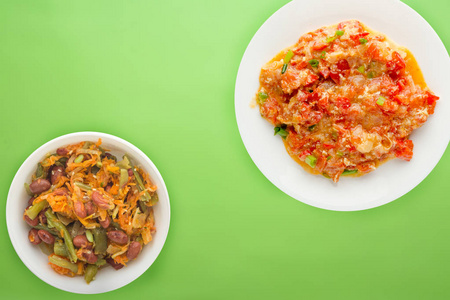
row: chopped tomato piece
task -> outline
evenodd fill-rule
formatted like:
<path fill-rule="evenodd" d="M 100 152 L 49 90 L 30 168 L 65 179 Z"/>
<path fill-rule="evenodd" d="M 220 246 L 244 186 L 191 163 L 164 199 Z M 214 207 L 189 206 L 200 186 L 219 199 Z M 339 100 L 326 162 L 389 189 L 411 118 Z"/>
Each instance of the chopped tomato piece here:
<path fill-rule="evenodd" d="M 323 41 L 316 41 L 311 48 L 313 49 L 311 50 L 318 50 L 316 51 L 322 50 L 328 47 L 329 45 L 329 44 Z"/>
<path fill-rule="evenodd" d="M 370 41 L 366 44 L 368 45 L 365 54 L 365 56 L 373 60 L 382 60 L 382 58 L 380 54 L 380 50 L 378 48 L 376 43 L 372 41 Z"/>
<path fill-rule="evenodd" d="M 433 114 L 434 113 L 434 109 L 436 105 L 436 101 L 439 100 L 439 97 L 433 94 L 428 91 L 426 92 L 427 96 L 427 103 L 429 106 L 429 114 Z"/>
<path fill-rule="evenodd" d="M 397 144 L 394 152 L 396 157 L 404 160 L 409 161 L 412 159 L 413 153 L 413 146 L 414 146 L 412 141 L 407 139 L 403 139 L 405 140 L 397 140 L 396 143 Z"/>
<path fill-rule="evenodd" d="M 336 100 L 336 106 L 337 106 L 342 110 L 347 110 L 351 105 L 350 100 L 348 98 L 344 97 L 338 97 Z"/>
<path fill-rule="evenodd" d="M 363 30 L 362 24 L 359 21 L 355 20 L 351 20 L 349 21 L 345 21 L 338 24 L 337 29 L 340 30 L 345 29 L 358 32 L 362 32 Z"/>
<path fill-rule="evenodd" d="M 358 164 L 357 167 L 358 171 L 362 173 L 367 173 L 375 169 L 376 167 L 374 162 L 363 162 L 365 163 Z"/>
<path fill-rule="evenodd" d="M 302 140 L 294 130 L 290 130 L 288 135 L 286 138 L 286 142 L 290 145 L 291 149 L 295 152 L 302 148 L 305 143 L 305 140 Z"/>
<path fill-rule="evenodd" d="M 350 69 L 350 67 L 348 61 L 346 59 L 342 59 L 338 61 L 336 65 L 337 69 L 338 72 L 342 72 L 342 71 Z"/>
<path fill-rule="evenodd" d="M 402 70 L 406 68 L 406 64 L 404 60 L 397 51 L 394 51 L 392 55 L 392 59 L 386 63 L 386 68 L 387 66 L 388 73 L 393 80 L 397 79 L 400 75 Z"/>
<path fill-rule="evenodd" d="M 340 74 L 339 72 L 331 71 L 329 75 L 330 78 L 337 84 L 339 84 L 340 80 Z"/>
<path fill-rule="evenodd" d="M 359 45 L 360 43 L 360 39 L 365 37 L 370 34 L 368 33 L 370 32 L 361 32 L 363 33 L 354 34 L 350 36 L 351 40 L 353 41 L 355 45 Z"/>
<path fill-rule="evenodd" d="M 262 104 L 261 109 L 261 114 L 270 121 L 273 125 L 277 124 L 277 118 L 279 114 L 280 108 L 277 101 L 273 98 L 269 98 Z"/>
<path fill-rule="evenodd" d="M 322 76 L 323 77 L 325 78 L 323 79 L 327 79 L 329 77 L 330 73 L 330 71 L 328 67 L 323 67 L 325 68 L 321 68 L 319 72 Z"/>
<path fill-rule="evenodd" d="M 314 74 L 309 74 L 309 75 L 306 79 L 304 85 L 305 86 L 309 86 L 315 82 L 319 79 L 319 76 L 318 76 Z"/>
<path fill-rule="evenodd" d="M 433 105 L 435 104 L 438 99 L 439 101 L 439 97 L 433 94 L 428 91 L 426 93 L 428 97 L 427 96 L 427 101 L 428 105 Z"/>

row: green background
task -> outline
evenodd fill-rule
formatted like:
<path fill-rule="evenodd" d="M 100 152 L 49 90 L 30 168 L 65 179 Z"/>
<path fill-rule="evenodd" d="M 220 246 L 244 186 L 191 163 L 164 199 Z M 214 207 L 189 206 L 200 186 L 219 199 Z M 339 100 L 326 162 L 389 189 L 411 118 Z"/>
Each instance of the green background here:
<path fill-rule="evenodd" d="M 410 193 L 391 203 L 371 210 L 356 212 L 332 212 L 308 206 L 287 196 L 268 181 L 250 159 L 240 138 L 234 114 L 234 84 L 240 60 L 251 38 L 266 19 L 288 1 L 263 0 L 121 1 L 40 1 L 2 0 L 0 4 L 0 146 L 2 161 L 0 176 L 1 207 L 5 207 L 8 189 L 15 173 L 26 158 L 43 143 L 64 134 L 84 130 L 105 132 L 124 138 L 144 151 L 158 167 L 164 178 L 171 197 L 172 220 L 167 242 L 158 259 L 141 277 L 121 289 L 104 294 L 83 296 L 92 299 L 247 299 L 450 299 L 450 209 L 448 175 L 450 156 L 449 149 L 431 174 Z M 64 292 L 45 284 L 28 270 L 14 251 L 7 233 L 4 208 L 0 213 L 0 242 L 1 248 L 0 299 L 78 299 L 80 295 Z M 446 0 L 432 1 L 407 0 L 434 28 L 446 46 L 450 46 L 449 14 L 450 2 Z"/>

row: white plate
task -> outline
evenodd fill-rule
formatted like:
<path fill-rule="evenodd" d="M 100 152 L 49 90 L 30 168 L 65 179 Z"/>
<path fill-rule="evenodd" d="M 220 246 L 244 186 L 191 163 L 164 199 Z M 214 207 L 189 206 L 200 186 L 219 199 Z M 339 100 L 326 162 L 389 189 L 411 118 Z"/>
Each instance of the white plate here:
<path fill-rule="evenodd" d="M 270 17 L 261 27 L 252 39 L 245 52 L 238 71 L 235 90 L 235 106 L 237 122 L 242 139 L 249 154 L 262 173 L 275 185 L 284 192 L 294 198 L 310 205 L 325 209 L 344 211 L 362 210 L 379 206 L 394 200 L 408 192 L 422 181 L 436 165 L 447 147 L 450 137 L 450 99 L 449 78 L 450 60 L 444 45 L 429 24 L 415 11 L 398 0 L 343 0 L 339 1 L 331 0 L 296 0 L 287 4 Z M 437 103 L 435 112 L 422 127 L 414 131 L 411 137 L 415 145 L 413 159 L 409 162 L 396 159 L 389 161 L 370 174 L 358 178 L 344 177 L 336 184 L 321 176 L 307 174 L 287 153 L 280 137 L 273 135 L 273 126 L 260 116 L 258 107 L 251 107 L 251 102 L 259 86 L 259 76 L 261 67 L 283 49 L 295 44 L 301 35 L 327 25 L 332 25 L 348 19 L 357 19 L 369 27 L 384 34 L 395 42 L 410 49 L 419 63 L 428 86 L 441 98 Z"/>
<path fill-rule="evenodd" d="M 117 289 L 133 281 L 146 271 L 153 263 L 161 251 L 167 237 L 170 221 L 170 211 L 169 196 L 163 178 L 151 160 L 139 149 L 123 139 L 107 134 L 95 132 L 79 132 L 62 136 L 52 140 L 43 145 L 31 154 L 24 162 L 15 175 L 8 194 L 6 212 L 7 227 L 10 238 L 15 250 L 23 262 L 34 274 L 47 283 L 60 289 L 71 292 L 85 294 L 92 294 L 105 292 Z M 153 240 L 144 247 L 142 251 L 136 259 L 128 263 L 126 267 L 116 270 L 109 266 L 100 270 L 97 274 L 95 279 L 89 285 L 85 283 L 83 275 L 72 278 L 57 274 L 48 264 L 48 259 L 41 251 L 39 247 L 31 244 L 28 240 L 29 227 L 22 218 L 29 196 L 25 193 L 24 182 L 30 182 L 31 174 L 35 172 L 37 163 L 43 159 L 47 153 L 52 153 L 59 147 L 84 141 L 90 141 L 97 142 L 98 138 L 102 138 L 102 146 L 118 157 L 127 153 L 134 162 L 148 173 L 153 182 L 158 188 L 159 203 L 154 206 L 155 224 L 157 231 L 153 236 Z"/>

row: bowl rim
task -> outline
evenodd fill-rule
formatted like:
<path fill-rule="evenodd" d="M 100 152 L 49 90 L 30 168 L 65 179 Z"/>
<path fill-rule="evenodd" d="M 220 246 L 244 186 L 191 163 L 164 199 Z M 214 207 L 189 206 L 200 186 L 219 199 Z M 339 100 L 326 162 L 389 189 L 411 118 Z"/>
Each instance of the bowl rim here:
<path fill-rule="evenodd" d="M 129 142 L 121 138 L 111 134 L 101 132 L 89 131 L 82 131 L 62 135 L 52 139 L 42 145 L 33 151 L 24 161 L 16 172 L 9 188 L 6 204 L 6 224 L 9 237 L 15 251 L 20 259 L 33 274 L 46 283 L 56 288 L 69 292 L 81 294 L 97 294 L 115 290 L 129 284 L 145 273 L 157 259 L 165 244 L 169 232 L 171 212 L 169 194 L 164 179 L 156 166 L 148 156 L 141 150 Z M 153 246 L 152 256 L 142 263 L 145 267 L 140 266 L 123 281 L 123 282 L 106 287 L 104 285 L 94 290 L 79 290 L 75 284 L 68 287 L 52 281 L 45 275 L 46 271 L 41 272 L 36 268 L 32 266 L 26 257 L 26 253 L 20 248 L 20 244 L 13 233 L 15 224 L 12 215 L 8 212 L 12 210 L 12 195 L 16 192 L 12 189 L 22 177 L 17 175 L 21 175 L 30 163 L 37 161 L 42 157 L 41 153 L 45 148 L 55 144 L 56 147 L 70 144 L 76 142 L 58 143 L 66 139 L 85 137 L 84 141 L 95 138 L 105 140 L 111 140 L 106 143 L 111 144 L 117 142 L 119 150 L 123 146 L 134 151 L 139 157 L 135 158 L 141 166 L 145 163 L 151 167 L 152 171 L 157 176 L 151 176 L 152 180 L 159 181 L 158 187 L 158 191 L 164 195 L 166 208 L 162 210 L 162 222 L 158 227 L 164 229 L 157 231 L 162 233 L 157 246 L 151 245 L 148 246 Z M 65 279 L 66 276 L 58 275 Z M 23 182 L 19 184 L 23 187 Z"/>

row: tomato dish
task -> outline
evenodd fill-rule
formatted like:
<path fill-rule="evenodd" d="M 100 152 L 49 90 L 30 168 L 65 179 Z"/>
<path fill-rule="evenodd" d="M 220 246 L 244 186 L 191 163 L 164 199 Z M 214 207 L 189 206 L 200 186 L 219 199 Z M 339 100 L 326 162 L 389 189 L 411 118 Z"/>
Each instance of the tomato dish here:
<path fill-rule="evenodd" d="M 295 45 L 284 50 L 263 66 L 260 75 L 260 86 L 256 96 L 261 115 L 275 127 L 275 134 L 280 135 L 290 156 L 311 173 L 320 174 L 337 182 L 342 175 L 361 176 L 374 170 L 382 163 L 394 157 L 409 161 L 413 158 L 413 143 L 409 136 L 413 130 L 423 125 L 434 110 L 438 97 L 427 88 L 421 72 L 412 54 L 407 49 L 400 47 L 383 35 L 368 28 L 357 20 L 350 20 L 331 26 L 324 27 L 301 36 Z"/>

